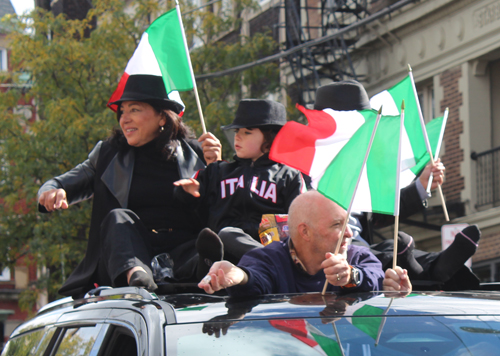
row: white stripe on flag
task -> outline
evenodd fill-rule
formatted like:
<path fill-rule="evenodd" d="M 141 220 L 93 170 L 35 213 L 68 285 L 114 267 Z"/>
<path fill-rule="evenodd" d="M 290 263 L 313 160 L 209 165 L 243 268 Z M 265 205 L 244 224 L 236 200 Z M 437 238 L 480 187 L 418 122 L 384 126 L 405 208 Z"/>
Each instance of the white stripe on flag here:
<path fill-rule="evenodd" d="M 357 130 L 365 121 L 364 117 L 356 111 L 335 111 L 331 109 L 325 109 L 324 112 L 333 117 L 337 125 L 335 133 L 331 136 L 327 138 L 317 140 L 315 144 L 315 156 L 310 168 L 310 176 L 312 180 L 311 184 L 316 190 L 319 178 L 324 174 L 326 169 L 333 159 Z"/>
<path fill-rule="evenodd" d="M 385 90 L 377 94 L 370 99 L 370 104 L 372 108 L 378 111 L 382 105 L 382 115 L 387 116 L 399 116 L 400 113 L 399 110 L 401 103 L 399 103 L 399 107 L 394 101 L 390 93 L 386 90 Z"/>
<path fill-rule="evenodd" d="M 403 134 L 401 148 L 401 171 L 412 168 L 416 163 L 415 158 L 411 144 L 406 130 L 403 130 Z"/>
<path fill-rule="evenodd" d="M 162 76 L 162 74 L 155 55 L 149 43 L 148 34 L 145 32 L 142 36 L 139 44 L 132 57 L 129 61 L 125 70 L 126 73 L 130 75 L 138 74 Z"/>
<path fill-rule="evenodd" d="M 405 187 L 412 183 L 416 176 L 410 169 L 409 169 L 402 171 L 400 174 L 400 187 Z"/>
<path fill-rule="evenodd" d="M 366 165 L 364 166 L 358 188 L 355 194 L 354 201 L 352 206 L 352 210 L 367 211 L 372 211 L 371 195 Z"/>
<path fill-rule="evenodd" d="M 173 91 L 169 93 L 168 94 L 168 98 L 171 100 L 175 101 L 180 104 L 185 108 L 185 105 L 182 100 L 178 91 Z"/>

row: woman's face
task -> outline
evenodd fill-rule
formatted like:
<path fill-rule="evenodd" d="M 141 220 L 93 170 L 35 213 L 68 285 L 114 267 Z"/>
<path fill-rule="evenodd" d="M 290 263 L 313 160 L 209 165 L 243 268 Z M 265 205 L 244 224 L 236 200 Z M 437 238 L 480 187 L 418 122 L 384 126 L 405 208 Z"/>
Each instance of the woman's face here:
<path fill-rule="evenodd" d="M 151 105 L 143 102 L 135 101 L 124 101 L 121 105 L 121 109 L 122 113 L 119 122 L 120 126 L 127 141 L 130 146 L 139 147 L 151 141 L 158 136 L 160 127 L 166 124 L 165 116 L 156 112 Z"/>

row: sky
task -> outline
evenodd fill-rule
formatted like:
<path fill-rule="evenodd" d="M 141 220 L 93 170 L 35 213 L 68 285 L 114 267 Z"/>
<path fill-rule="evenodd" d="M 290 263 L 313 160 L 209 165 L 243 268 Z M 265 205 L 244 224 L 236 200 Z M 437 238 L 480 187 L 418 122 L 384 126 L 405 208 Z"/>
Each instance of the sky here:
<path fill-rule="evenodd" d="M 29 11 L 33 9 L 34 7 L 34 0 L 10 0 L 17 14 L 20 15 L 24 13 L 24 12 L 28 10 Z"/>

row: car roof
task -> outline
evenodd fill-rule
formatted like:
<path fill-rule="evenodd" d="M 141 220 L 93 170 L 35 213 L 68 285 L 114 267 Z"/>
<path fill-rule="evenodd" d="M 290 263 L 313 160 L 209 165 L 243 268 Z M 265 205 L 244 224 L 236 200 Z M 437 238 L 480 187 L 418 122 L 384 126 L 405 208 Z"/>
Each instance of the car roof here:
<path fill-rule="evenodd" d="M 227 315 L 230 310 L 238 309 L 245 312 L 244 320 L 258 320 L 302 318 L 355 317 L 370 315 L 369 309 L 375 308 L 386 311 L 388 316 L 407 316 L 430 315 L 434 316 L 471 315 L 500 315 L 500 292 L 488 291 L 471 291 L 467 292 L 415 292 L 403 298 L 395 298 L 380 292 L 344 294 L 346 295 L 311 293 L 270 295 L 247 298 L 216 297 L 199 294 L 190 294 L 163 296 L 159 297 L 174 307 L 178 324 L 198 322 L 202 322 L 221 315 Z M 231 320 L 230 315 L 226 320 Z"/>
<path fill-rule="evenodd" d="M 237 310 L 236 315 L 244 314 L 244 320 L 258 320 L 343 317 L 349 318 L 372 315 L 374 310 L 389 317 L 412 316 L 457 316 L 500 315 L 500 291 L 436 292 L 415 292 L 405 297 L 394 297 L 381 292 L 355 293 L 340 295 L 333 293 L 322 294 L 318 293 L 280 294 L 239 298 L 191 293 L 158 296 L 141 288 L 131 287 L 102 290 L 98 296 L 88 296 L 82 299 L 65 298 L 48 304 L 38 312 L 36 317 L 21 325 L 12 336 L 52 323 L 65 313 L 77 310 L 90 310 L 100 308 L 136 308 L 139 313 L 143 304 L 137 302 L 153 303 L 158 311 L 164 313 L 167 324 L 201 323 L 222 315 L 227 322 L 231 320 L 231 313 Z"/>

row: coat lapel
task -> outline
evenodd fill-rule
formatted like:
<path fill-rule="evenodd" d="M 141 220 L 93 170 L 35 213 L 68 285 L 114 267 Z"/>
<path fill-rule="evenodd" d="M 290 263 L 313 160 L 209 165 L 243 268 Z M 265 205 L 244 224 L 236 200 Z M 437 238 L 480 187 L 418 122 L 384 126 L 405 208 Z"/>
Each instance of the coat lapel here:
<path fill-rule="evenodd" d="M 135 158 L 134 150 L 130 149 L 125 153 L 117 153 L 110 162 L 101 177 L 104 184 L 118 201 L 121 207 L 125 209 L 128 207 L 128 199 L 133 173 Z M 199 170 L 205 168 L 205 165 L 195 152 L 185 140 L 180 140 L 181 144 L 176 148 L 178 168 L 180 178 L 190 178 Z"/>
<path fill-rule="evenodd" d="M 133 173 L 135 158 L 134 150 L 130 149 L 125 153 L 117 153 L 109 163 L 101 178 L 101 179 L 105 185 L 118 201 L 122 208 L 127 209 L 129 192 L 131 184 Z"/>
<path fill-rule="evenodd" d="M 181 145 L 178 145 L 176 149 L 178 166 L 180 178 L 191 178 L 199 170 L 205 168 L 205 164 L 203 162 L 196 153 L 185 140 L 180 140 Z"/>

